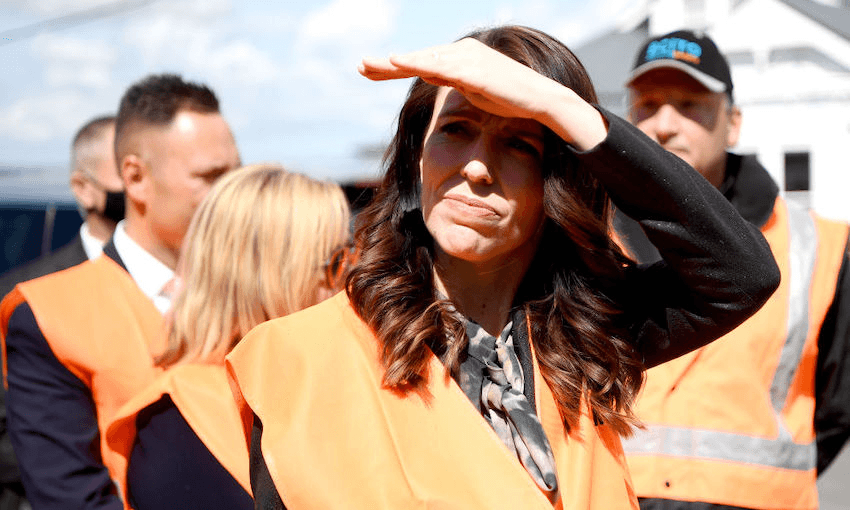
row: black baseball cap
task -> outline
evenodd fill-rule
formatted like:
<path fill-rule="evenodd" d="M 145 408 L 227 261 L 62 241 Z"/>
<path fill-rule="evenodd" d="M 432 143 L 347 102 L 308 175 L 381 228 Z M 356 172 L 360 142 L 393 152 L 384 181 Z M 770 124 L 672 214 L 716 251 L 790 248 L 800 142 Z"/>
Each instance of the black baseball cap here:
<path fill-rule="evenodd" d="M 705 35 L 698 35 L 688 30 L 679 30 L 648 40 L 637 54 L 636 60 L 628 80 L 627 85 L 649 71 L 660 68 L 674 68 L 686 73 L 713 92 L 725 92 L 731 100 L 733 86 L 728 62 L 711 39 Z"/>

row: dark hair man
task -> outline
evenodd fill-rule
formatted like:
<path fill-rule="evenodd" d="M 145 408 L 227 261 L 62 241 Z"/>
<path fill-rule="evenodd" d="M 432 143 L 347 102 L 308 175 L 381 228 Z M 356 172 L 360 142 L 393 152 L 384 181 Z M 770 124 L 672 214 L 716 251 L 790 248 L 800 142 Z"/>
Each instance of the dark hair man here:
<path fill-rule="evenodd" d="M 850 434 L 850 379 L 840 376 L 850 368 L 847 333 L 850 320 L 850 278 L 847 253 L 848 225 L 825 219 L 779 196 L 777 185 L 753 156 L 740 156 L 727 151 L 737 143 L 742 116 L 733 102 L 733 87 L 729 65 L 710 38 L 688 31 L 678 31 L 650 39 L 639 52 L 629 82 L 629 119 L 646 134 L 691 165 L 722 192 L 746 219 L 759 227 L 769 243 L 782 274 L 781 286 L 762 309 L 731 333 L 704 348 L 648 371 L 636 412 L 648 427 L 623 444 L 642 509 L 817 509 L 816 475 L 832 461 Z M 623 237 L 640 260 L 652 259 L 651 246 L 643 243 L 640 230 L 625 231 Z"/>
<path fill-rule="evenodd" d="M 116 119 L 115 154 L 126 193 L 126 215 L 98 259 L 46 277 L 18 285 L 0 305 L 0 333 L 5 333 L 8 390 L 7 399 L 11 440 L 18 456 L 27 495 L 36 509 L 123 509 L 108 470 L 122 460 L 101 453 L 101 440 L 111 415 L 134 393 L 149 383 L 158 373 L 151 358 L 162 349 L 162 314 L 170 304 L 169 290 L 179 248 L 194 209 L 218 177 L 241 163 L 231 131 L 220 113 L 217 97 L 205 86 L 187 82 L 175 74 L 146 77 L 125 91 Z"/>

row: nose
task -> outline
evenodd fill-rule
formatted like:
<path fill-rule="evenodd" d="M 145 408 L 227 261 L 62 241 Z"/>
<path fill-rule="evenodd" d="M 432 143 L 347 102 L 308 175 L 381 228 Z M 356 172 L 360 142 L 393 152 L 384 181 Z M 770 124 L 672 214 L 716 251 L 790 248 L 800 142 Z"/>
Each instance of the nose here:
<path fill-rule="evenodd" d="M 493 157 L 486 141 L 482 140 L 478 140 L 470 150 L 467 155 L 467 160 L 461 169 L 461 174 L 467 181 L 484 184 L 493 184 L 493 174 L 492 163 Z"/>
<path fill-rule="evenodd" d="M 678 134 L 679 130 L 679 113 L 671 104 L 664 104 L 658 109 L 653 117 L 654 124 L 657 141 L 662 145 Z"/>

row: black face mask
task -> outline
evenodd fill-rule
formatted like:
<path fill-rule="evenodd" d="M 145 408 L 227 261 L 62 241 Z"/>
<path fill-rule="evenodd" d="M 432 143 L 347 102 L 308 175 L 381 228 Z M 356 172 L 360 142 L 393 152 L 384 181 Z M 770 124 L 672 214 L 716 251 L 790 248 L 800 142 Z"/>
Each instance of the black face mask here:
<path fill-rule="evenodd" d="M 104 209 L 101 213 L 104 217 L 116 223 L 124 219 L 125 213 L 125 195 L 124 191 L 112 191 L 106 190 L 106 199 Z"/>

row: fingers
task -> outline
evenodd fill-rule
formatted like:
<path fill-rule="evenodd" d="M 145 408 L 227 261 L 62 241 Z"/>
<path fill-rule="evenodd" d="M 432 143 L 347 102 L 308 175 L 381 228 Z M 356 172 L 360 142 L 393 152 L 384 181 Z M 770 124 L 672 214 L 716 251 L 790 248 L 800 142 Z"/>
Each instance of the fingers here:
<path fill-rule="evenodd" d="M 393 55 L 387 58 L 364 58 L 357 70 L 364 76 L 375 81 L 394 79 L 400 79 L 414 77 L 420 77 L 427 81 L 437 84 L 442 84 L 446 81 L 440 77 L 445 73 L 447 62 L 443 57 L 449 47 L 441 46 L 417 51 L 401 55 Z"/>
<path fill-rule="evenodd" d="M 416 76 L 416 74 L 398 67 L 391 62 L 389 58 L 370 58 L 368 57 L 363 59 L 358 68 L 359 73 L 365 77 L 372 80 L 377 81 L 408 78 Z"/>
<path fill-rule="evenodd" d="M 450 46 L 437 46 L 400 55 L 393 55 L 389 59 L 392 63 L 398 67 L 404 68 L 421 72 L 435 72 L 447 66 L 449 61 L 453 58 L 453 48 Z"/>

